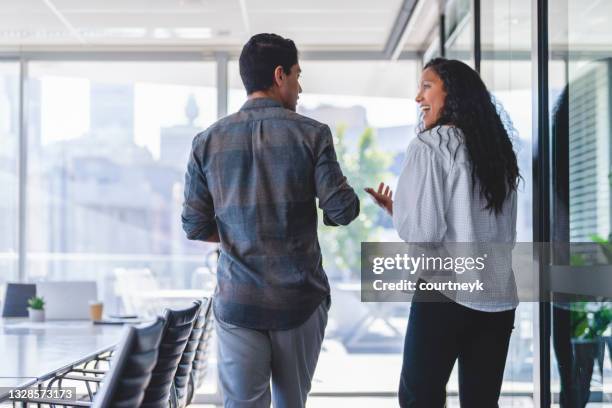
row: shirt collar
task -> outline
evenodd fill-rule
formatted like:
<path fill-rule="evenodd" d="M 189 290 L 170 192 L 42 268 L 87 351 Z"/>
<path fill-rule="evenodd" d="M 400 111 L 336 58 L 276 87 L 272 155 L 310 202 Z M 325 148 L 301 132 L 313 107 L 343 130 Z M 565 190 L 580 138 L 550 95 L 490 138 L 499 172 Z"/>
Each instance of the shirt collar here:
<path fill-rule="evenodd" d="M 247 100 L 242 106 L 240 110 L 255 109 L 261 108 L 278 107 L 283 107 L 283 105 L 278 101 L 274 99 L 270 98 L 263 97 L 261 98 L 256 98 Z"/>

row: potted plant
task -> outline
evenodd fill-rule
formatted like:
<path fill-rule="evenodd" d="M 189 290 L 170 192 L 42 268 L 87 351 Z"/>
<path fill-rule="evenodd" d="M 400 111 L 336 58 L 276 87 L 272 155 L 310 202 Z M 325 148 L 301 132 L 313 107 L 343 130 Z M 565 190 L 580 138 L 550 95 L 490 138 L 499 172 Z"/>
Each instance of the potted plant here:
<path fill-rule="evenodd" d="M 604 334 L 608 329 L 612 320 L 612 312 L 608 305 L 603 302 L 577 302 L 571 304 L 572 340 L 572 346 L 574 358 L 573 364 L 576 369 L 576 388 L 580 395 L 579 399 L 585 403 L 589 400 L 591 381 L 595 362 L 603 376 L 603 364 L 605 347 Z"/>
<path fill-rule="evenodd" d="M 29 317 L 32 322 L 43 322 L 45 319 L 45 314 L 44 307 L 45 303 L 43 297 L 34 296 L 28 300 L 28 307 Z"/>
<path fill-rule="evenodd" d="M 608 334 L 603 336 L 603 340 L 609 349 L 611 363 L 612 361 L 612 337 L 610 334 L 610 330 L 606 330 L 608 326 L 612 326 L 612 302 L 603 302 L 599 310 L 594 317 L 594 319 L 603 330 L 601 330 L 601 334 Z M 589 236 L 593 242 L 597 243 L 603 254 L 608 265 L 612 264 L 612 234 L 606 239 L 596 234 Z M 612 184 L 612 171 L 609 175 L 611 186 Z"/>

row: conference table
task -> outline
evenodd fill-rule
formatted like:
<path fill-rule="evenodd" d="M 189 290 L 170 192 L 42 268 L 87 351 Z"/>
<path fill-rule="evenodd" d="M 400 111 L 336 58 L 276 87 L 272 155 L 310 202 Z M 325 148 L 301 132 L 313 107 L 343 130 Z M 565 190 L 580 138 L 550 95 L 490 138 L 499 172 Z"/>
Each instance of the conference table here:
<path fill-rule="evenodd" d="M 39 323 L 35 323 L 23 318 L 1 318 L 0 323 L 0 402 L 7 400 L 11 389 L 27 387 L 50 379 L 92 359 L 99 354 L 112 350 L 121 340 L 123 329 L 123 325 L 96 325 L 89 321 L 50 321 Z"/>

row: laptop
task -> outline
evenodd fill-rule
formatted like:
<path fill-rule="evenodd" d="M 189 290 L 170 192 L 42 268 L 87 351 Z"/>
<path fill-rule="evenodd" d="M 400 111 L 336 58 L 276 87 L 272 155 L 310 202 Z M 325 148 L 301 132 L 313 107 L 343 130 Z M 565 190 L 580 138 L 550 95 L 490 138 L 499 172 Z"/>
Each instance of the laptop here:
<path fill-rule="evenodd" d="M 37 296 L 43 297 L 45 302 L 45 318 L 48 320 L 75 320 L 90 319 L 89 308 L 89 302 L 98 300 L 97 285 L 95 281 L 50 281 L 36 283 L 36 290 Z"/>

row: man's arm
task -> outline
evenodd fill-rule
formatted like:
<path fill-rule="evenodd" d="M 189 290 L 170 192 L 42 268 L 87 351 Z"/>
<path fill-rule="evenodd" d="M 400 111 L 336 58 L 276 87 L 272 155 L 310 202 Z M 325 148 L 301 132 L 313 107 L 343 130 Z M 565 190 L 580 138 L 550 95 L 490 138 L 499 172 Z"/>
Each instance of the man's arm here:
<path fill-rule="evenodd" d="M 200 137 L 196 137 L 193 143 L 191 152 L 185 177 L 184 202 L 182 216 L 182 225 L 188 239 L 193 240 L 199 240 L 207 242 L 220 242 L 215 216 L 213 200 L 197 153 Z"/>
<path fill-rule="evenodd" d="M 323 211 L 325 225 L 337 226 L 338 225 L 347 225 L 359 215 L 360 209 L 359 199 L 351 186 L 347 183 L 347 179 L 343 174 L 337 159 L 333 143 L 331 132 L 328 126 L 324 126 L 318 142 L 317 155 L 315 169 L 315 181 L 316 193 L 319 200 L 319 206 Z"/>

